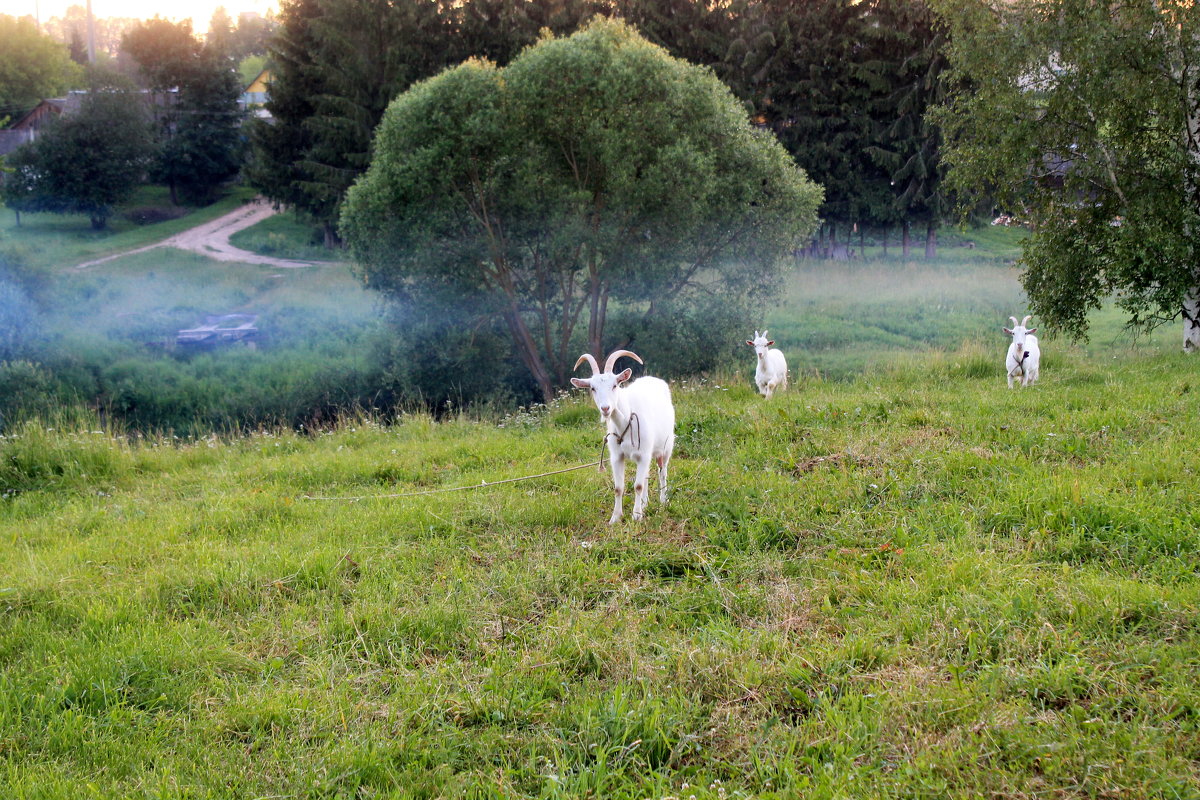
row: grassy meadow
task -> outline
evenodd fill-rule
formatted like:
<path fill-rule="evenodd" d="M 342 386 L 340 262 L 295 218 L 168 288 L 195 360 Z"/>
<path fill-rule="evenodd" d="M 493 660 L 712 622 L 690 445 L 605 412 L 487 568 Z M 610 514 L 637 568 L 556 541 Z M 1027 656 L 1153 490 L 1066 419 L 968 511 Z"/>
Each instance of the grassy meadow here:
<path fill-rule="evenodd" d="M 381 498 L 564 469 L 598 459 L 602 440 L 595 410 L 577 395 L 500 418 L 403 416 L 391 425 L 354 417 L 326 430 L 196 438 L 127 434 L 77 417 L 23 424 L 0 441 L 0 797 L 22 798 L 884 798 L 1190 798 L 1200 795 L 1200 507 L 1197 503 L 1200 392 L 1197 364 L 1158 341 L 1127 347 L 1106 314 L 1089 348 L 1044 341 L 1043 381 L 1032 390 L 1006 390 L 998 326 L 1021 298 L 1011 269 L 976 252 L 979 262 L 799 266 L 786 305 L 767 318 L 796 372 L 791 389 L 768 402 L 751 391 L 752 368 L 673 383 L 678 419 L 670 504 L 651 503 L 647 520 L 606 526 L 613 496 L 606 476 L 592 467 L 521 483 L 413 497 Z"/>
<path fill-rule="evenodd" d="M 596 467 L 602 437 L 595 410 L 579 395 L 507 414 L 403 415 L 387 423 L 351 413 L 323 430 L 268 426 L 248 435 L 201 433 L 225 418 L 198 404 L 196 432 L 124 428 L 73 407 L 4 428 L 0 442 L 0 797 L 11 798 L 755 798 L 1190 798 L 1200 796 L 1200 507 L 1197 503 L 1199 363 L 1176 353 L 1174 331 L 1130 341 L 1113 310 L 1097 315 L 1092 342 L 1078 347 L 1043 337 L 1042 382 L 1027 391 L 1005 389 L 1001 325 L 1025 306 L 1011 261 L 1019 232 L 985 230 L 945 236 L 937 262 L 878 255 L 845 264 L 797 262 L 781 305 L 746 328 L 767 326 L 792 365 L 793 386 L 768 402 L 753 393 L 750 348 L 737 371 L 672 381 L 678 420 L 670 504 L 652 499 L 647 519 L 609 527 L 611 483 Z M 76 355 L 57 364 L 96 374 L 152 419 L 198 397 L 278 410 L 279 398 L 328 390 L 332 406 L 369 373 L 360 348 L 378 310 L 343 264 L 286 272 L 158 249 L 77 272 L 38 260 L 52 304 L 41 319 L 48 345 Z M 278 334 L 258 349 L 174 357 L 153 343 L 203 312 L 253 310 Z M 254 247 L 303 247 L 305 233 L 285 218 L 245 234 Z M 521 483 L 479 484 L 588 464 L 584 468 Z M 453 493 L 385 497 L 469 486 Z"/>

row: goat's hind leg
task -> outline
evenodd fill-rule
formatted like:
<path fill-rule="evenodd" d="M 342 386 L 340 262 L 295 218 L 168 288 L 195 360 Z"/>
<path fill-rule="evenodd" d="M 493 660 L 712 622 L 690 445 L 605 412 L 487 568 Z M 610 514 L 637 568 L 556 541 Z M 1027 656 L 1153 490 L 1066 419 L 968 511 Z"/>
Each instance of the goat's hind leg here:
<path fill-rule="evenodd" d="M 668 499 L 668 467 L 670 455 L 661 455 L 656 457 L 656 461 L 658 466 L 658 476 L 660 503 L 666 504 Z"/>

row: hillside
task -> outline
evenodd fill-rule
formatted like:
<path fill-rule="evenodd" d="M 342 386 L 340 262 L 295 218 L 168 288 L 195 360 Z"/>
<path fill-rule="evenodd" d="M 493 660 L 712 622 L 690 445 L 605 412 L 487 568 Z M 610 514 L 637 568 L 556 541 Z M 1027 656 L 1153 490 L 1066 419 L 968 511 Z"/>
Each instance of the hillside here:
<path fill-rule="evenodd" d="M 848 381 L 802 377 L 769 404 L 751 393 L 750 374 L 674 384 L 678 437 L 670 505 L 651 504 L 647 521 L 606 527 L 612 488 L 594 469 L 450 494 L 347 502 L 308 500 L 303 496 L 370 496 L 461 486 L 575 466 L 601 453 L 596 412 L 579 397 L 493 421 L 407 416 L 391 427 L 360 419 L 311 436 L 287 432 L 193 440 L 124 438 L 84 428 L 26 426 L 0 441 L 0 630 L 0 795 L 7 797 L 606 797 L 1191 797 L 1200 792 L 1200 631 L 1200 506 L 1196 506 L 1199 388 L 1194 357 L 1115 351 L 1102 357 L 1046 345 L 1042 383 L 1030 391 L 1004 390 L 1002 339 L 988 347 L 914 352 Z"/>

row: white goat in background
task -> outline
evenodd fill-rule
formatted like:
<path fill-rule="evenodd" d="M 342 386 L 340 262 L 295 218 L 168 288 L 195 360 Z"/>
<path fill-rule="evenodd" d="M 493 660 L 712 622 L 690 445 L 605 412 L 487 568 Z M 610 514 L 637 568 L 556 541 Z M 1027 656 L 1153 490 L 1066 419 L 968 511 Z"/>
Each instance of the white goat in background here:
<path fill-rule="evenodd" d="M 633 519 L 638 521 L 644 517 L 648 496 L 648 476 L 651 460 L 657 462 L 660 502 L 667 502 L 667 471 L 674 444 L 675 413 L 668 384 L 659 378 L 644 376 L 626 386 L 621 386 L 633 376 L 630 368 L 616 375 L 611 370 L 619 357 L 628 356 L 640 363 L 644 363 L 639 356 L 627 350 L 617 350 L 609 355 L 602 371 L 591 354 L 581 355 L 575 365 L 576 370 L 584 361 L 591 365 L 594 374 L 588 379 L 572 378 L 571 382 L 576 388 L 588 388 L 606 426 L 606 437 L 615 491 L 615 505 L 609 524 L 616 524 L 622 516 L 626 458 L 634 460 L 636 465 L 634 484 L 635 496 Z"/>
<path fill-rule="evenodd" d="M 1039 375 L 1040 351 L 1037 337 L 1032 335 L 1038 328 L 1025 329 L 1025 325 L 1033 315 L 1026 315 L 1019 324 L 1014 316 L 1010 316 L 1014 328 L 1001 328 L 1005 333 L 1012 336 L 1012 342 L 1007 350 L 1006 363 L 1008 386 L 1011 390 L 1015 378 L 1019 378 L 1022 388 L 1037 381 Z"/>
<path fill-rule="evenodd" d="M 775 341 L 766 339 L 767 333 L 766 329 L 760 334 L 756 329 L 754 340 L 746 340 L 746 344 L 755 348 L 757 359 L 755 379 L 759 392 L 769 399 L 777 388 L 782 390 L 787 388 L 787 367 L 786 360 L 782 352 L 777 349 L 770 349 Z"/>

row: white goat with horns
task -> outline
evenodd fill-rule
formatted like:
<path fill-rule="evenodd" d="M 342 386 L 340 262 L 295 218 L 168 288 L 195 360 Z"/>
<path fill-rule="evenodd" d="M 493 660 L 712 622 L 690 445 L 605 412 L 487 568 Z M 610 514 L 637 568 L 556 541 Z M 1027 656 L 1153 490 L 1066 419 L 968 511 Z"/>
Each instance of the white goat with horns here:
<path fill-rule="evenodd" d="M 633 518 L 638 521 L 644 516 L 648 495 L 648 476 L 651 458 L 657 463 L 660 502 L 667 502 L 667 471 L 673 448 L 675 414 L 668 384 L 659 378 L 644 376 L 626 386 L 621 386 L 633 376 L 630 368 L 614 375 L 612 368 L 620 356 L 628 356 L 640 363 L 644 363 L 639 356 L 627 350 L 617 350 L 609 355 L 602 371 L 591 354 L 580 355 L 574 368 L 585 362 L 591 365 L 594 374 L 588 379 L 572 378 L 571 382 L 576 388 L 588 388 L 606 426 L 606 437 L 615 491 L 615 505 L 609 524 L 616 524 L 622 516 L 625 479 L 625 460 L 630 457 L 636 464 L 634 485 L 635 495 Z"/>
<path fill-rule="evenodd" d="M 747 345 L 754 347 L 757 357 L 757 364 L 755 376 L 755 382 L 761 394 L 769 399 L 777 388 L 782 390 L 787 388 L 787 366 L 785 356 L 780 350 L 771 348 L 774 343 L 773 339 L 768 341 L 766 329 L 760 334 L 756 329 L 754 339 L 745 341 Z"/>
<path fill-rule="evenodd" d="M 1040 351 L 1037 337 L 1032 335 L 1038 328 L 1025 329 L 1025 325 L 1033 315 L 1026 315 L 1019 324 L 1014 316 L 1010 316 L 1014 328 L 1001 328 L 1005 333 L 1012 336 L 1012 342 L 1007 350 L 1006 363 L 1008 387 L 1013 388 L 1014 378 L 1019 378 L 1022 388 L 1037 381 L 1039 375 Z"/>

